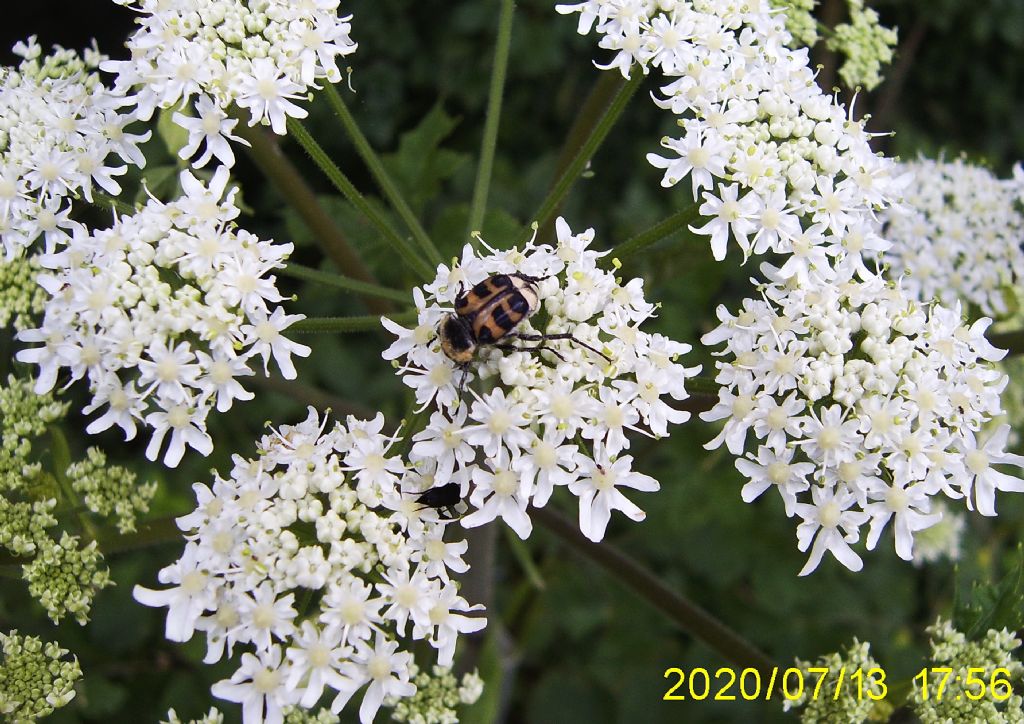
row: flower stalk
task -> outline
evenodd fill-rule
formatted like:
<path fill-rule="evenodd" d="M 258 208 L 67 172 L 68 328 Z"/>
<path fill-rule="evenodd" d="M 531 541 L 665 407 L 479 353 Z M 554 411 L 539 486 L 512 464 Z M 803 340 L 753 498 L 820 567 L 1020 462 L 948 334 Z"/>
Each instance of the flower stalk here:
<path fill-rule="evenodd" d="M 373 297 L 400 302 L 408 302 L 410 297 L 407 293 L 376 284 L 363 281 L 338 274 L 327 272 L 291 262 L 284 267 L 280 269 L 280 273 L 286 276 L 328 286 L 355 293 L 362 296 Z"/>
<path fill-rule="evenodd" d="M 763 672 L 769 672 L 775 664 L 770 657 L 709 613 L 667 586 L 652 572 L 614 546 L 604 543 L 598 544 L 587 540 L 573 523 L 549 507 L 532 509 L 531 515 L 550 532 L 576 551 L 611 573 L 617 580 L 653 605 L 688 633 L 720 654 L 725 660 L 739 667 L 751 667 Z"/>
<path fill-rule="evenodd" d="M 602 263 L 606 268 L 612 265 L 615 260 L 621 261 L 646 249 L 650 246 L 686 227 L 699 217 L 699 203 L 694 202 L 646 230 L 614 247 L 607 256 L 602 258 Z"/>
<path fill-rule="evenodd" d="M 561 204 L 621 115 L 633 95 L 643 80 L 643 74 L 638 72 L 628 81 L 616 79 L 617 90 L 593 127 L 580 129 L 581 133 L 588 133 L 571 161 L 566 167 L 522 234 L 521 242 L 524 243 L 533 235 L 535 222 L 539 227 L 546 227 L 552 220 Z M 572 148 L 573 144 L 571 140 L 567 145 Z"/>
<path fill-rule="evenodd" d="M 277 142 L 261 129 L 249 128 L 240 123 L 238 134 L 250 144 L 250 155 L 263 173 L 275 186 L 283 197 L 298 213 L 336 267 L 345 271 L 350 278 L 369 284 L 376 285 L 376 279 L 338 226 L 317 199 L 315 193 L 292 162 L 283 154 Z M 384 300 L 364 295 L 362 299 L 372 313 L 383 313 L 391 310 L 392 305 Z"/>
<path fill-rule="evenodd" d="M 479 162 L 468 221 L 467 237 L 472 237 L 474 231 L 480 231 L 485 214 L 489 188 L 493 173 L 493 163 L 495 154 L 511 40 L 511 33 L 515 0 L 501 0 L 497 37 Z"/>
<path fill-rule="evenodd" d="M 364 316 L 307 318 L 296 322 L 288 328 L 290 332 L 301 333 L 343 333 L 373 331 L 381 329 L 380 317 L 375 315 L 368 315 Z M 386 315 L 390 319 L 400 324 L 415 323 L 417 317 L 415 311 L 411 311 Z"/>
<path fill-rule="evenodd" d="M 382 162 L 359 127 L 346 104 L 334 85 L 325 83 L 325 90 L 328 100 L 360 155 L 387 199 L 412 233 L 414 239 L 431 264 L 436 266 L 442 262 L 443 258 L 384 166 Z"/>
<path fill-rule="evenodd" d="M 432 273 L 432 266 L 420 256 L 407 240 L 396 231 L 382 214 L 367 201 L 300 122 L 288 119 L 288 134 L 297 140 L 310 157 L 338 190 L 378 229 L 384 238 L 416 273 L 424 277 L 429 277 Z"/>

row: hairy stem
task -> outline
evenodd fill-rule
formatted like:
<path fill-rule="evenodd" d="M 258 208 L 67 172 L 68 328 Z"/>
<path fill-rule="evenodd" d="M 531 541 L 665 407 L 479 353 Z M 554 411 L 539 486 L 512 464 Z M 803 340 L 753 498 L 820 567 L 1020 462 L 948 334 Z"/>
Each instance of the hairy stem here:
<path fill-rule="evenodd" d="M 717 652 L 726 660 L 738 666 L 755 668 L 763 672 L 770 671 L 775 664 L 765 653 L 709 613 L 667 586 L 652 572 L 612 545 L 593 543 L 583 536 L 571 521 L 549 508 L 531 509 L 532 516 L 551 532 L 578 552 L 611 573 L 616 579 L 653 605 L 688 633 Z"/>
<path fill-rule="evenodd" d="M 391 300 L 408 304 L 411 298 L 408 293 L 371 283 L 293 263 L 289 263 L 278 271 L 286 276 L 337 288 L 364 296 Z"/>
<path fill-rule="evenodd" d="M 297 322 L 288 327 L 288 330 L 297 333 L 340 333 L 374 331 L 382 329 L 380 320 L 380 316 L 372 315 L 364 316 L 336 317 L 326 317 L 308 318 Z M 417 311 L 413 311 L 397 313 L 386 315 L 391 319 L 400 324 L 406 324 L 415 323 L 417 319 Z"/>
<path fill-rule="evenodd" d="M 614 247 L 608 255 L 602 258 L 601 263 L 606 267 L 611 266 L 615 260 L 620 261 L 645 249 L 655 243 L 683 229 L 688 229 L 688 225 L 699 217 L 699 202 L 693 202 L 679 211 L 644 231 Z"/>
<path fill-rule="evenodd" d="M 556 180 L 560 178 L 576 156 L 585 141 L 590 135 L 601 116 L 602 110 L 608 107 L 617 92 L 621 91 L 624 81 L 619 73 L 601 71 L 576 115 L 556 160 L 554 176 Z M 539 243 L 553 244 L 555 240 L 554 227 L 546 227 L 538 232 Z M 561 202 L 556 209 L 556 215 L 561 208 Z"/>
<path fill-rule="evenodd" d="M 273 394 L 279 395 L 301 404 L 309 405 L 322 412 L 331 411 L 337 418 L 352 415 L 360 419 L 372 419 L 377 412 L 367 406 L 355 401 L 348 400 L 325 390 L 275 375 L 269 377 L 255 376 L 251 379 L 253 385 Z"/>
<path fill-rule="evenodd" d="M 581 174 L 624 110 L 628 102 L 643 80 L 643 74 L 636 68 L 633 77 L 627 81 L 618 78 L 616 92 L 576 152 L 572 160 L 564 170 L 535 214 L 531 223 L 522 234 L 521 242 L 525 243 L 531 238 L 535 223 L 540 227 L 546 227 Z"/>
<path fill-rule="evenodd" d="M 131 215 L 135 214 L 137 210 L 134 205 L 119 198 L 98 190 L 93 189 L 92 193 L 93 197 L 92 205 L 98 208 L 106 210 L 112 207 L 118 213 L 122 215 Z"/>
<path fill-rule="evenodd" d="M 299 143 L 336 188 L 340 192 L 377 228 L 384 238 L 417 274 L 424 278 L 433 277 L 433 267 L 419 255 L 409 242 L 396 231 L 382 214 L 368 202 L 316 141 L 312 137 L 303 125 L 290 117 L 288 123 L 289 135 Z"/>
<path fill-rule="evenodd" d="M 256 164 L 290 206 L 294 208 L 337 268 L 344 271 L 351 278 L 369 284 L 376 284 L 376 279 L 334 221 L 317 199 L 315 193 L 292 162 L 284 155 L 275 139 L 269 136 L 268 132 L 259 128 L 249 128 L 240 122 L 236 132 L 250 144 L 250 154 Z M 371 312 L 384 313 L 392 310 L 392 305 L 386 300 L 362 294 L 362 299 Z"/>
<path fill-rule="evenodd" d="M 414 239 L 431 264 L 435 266 L 443 261 L 442 256 L 411 209 L 358 125 L 337 89 L 331 84 L 325 84 L 327 98 L 355 146 L 357 151 L 392 206 L 402 219 L 412 233 Z"/>
<path fill-rule="evenodd" d="M 471 237 L 474 232 L 480 231 L 484 217 L 492 174 L 503 98 L 503 92 L 508 64 L 513 16 L 515 4 L 514 0 L 502 0 L 498 23 L 498 30 L 480 156 L 468 221 L 467 237 Z"/>

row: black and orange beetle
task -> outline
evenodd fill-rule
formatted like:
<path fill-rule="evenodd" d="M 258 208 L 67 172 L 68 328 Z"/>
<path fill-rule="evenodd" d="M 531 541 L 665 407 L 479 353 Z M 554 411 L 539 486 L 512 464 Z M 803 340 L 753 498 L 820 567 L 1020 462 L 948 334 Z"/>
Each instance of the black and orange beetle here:
<path fill-rule="evenodd" d="M 438 334 L 443 353 L 459 366 L 464 367 L 472 361 L 479 347 L 485 345 L 513 351 L 531 351 L 547 349 L 564 361 L 562 356 L 557 350 L 544 346 L 546 341 L 565 339 L 576 343 L 610 361 L 608 356 L 568 333 L 554 334 L 526 334 L 513 332 L 516 326 L 539 309 L 539 298 L 536 284 L 544 279 L 519 273 L 491 275 L 467 291 L 460 291 L 455 300 L 455 312 L 446 316 L 439 325 Z M 512 339 L 540 343 L 532 347 L 523 347 L 508 343 Z"/>

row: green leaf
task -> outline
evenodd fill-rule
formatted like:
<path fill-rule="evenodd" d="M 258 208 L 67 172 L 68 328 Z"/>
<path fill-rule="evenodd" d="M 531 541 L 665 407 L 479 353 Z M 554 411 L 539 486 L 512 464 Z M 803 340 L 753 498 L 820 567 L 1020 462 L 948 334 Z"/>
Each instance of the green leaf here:
<path fill-rule="evenodd" d="M 471 158 L 469 154 L 441 148 L 442 142 L 449 137 L 459 123 L 458 119 L 449 115 L 437 103 L 420 122 L 419 126 L 401 135 L 397 152 L 382 156 L 382 161 L 414 212 L 420 215 L 427 204 L 440 194 L 443 182 L 451 178 Z"/>
<path fill-rule="evenodd" d="M 954 603 L 953 621 L 957 629 L 963 632 L 971 640 L 981 638 L 988 630 L 1006 628 L 1014 632 L 1024 626 L 1024 546 L 1019 544 L 1017 550 L 1017 561 L 999 582 L 982 584 L 975 581 L 969 593 L 965 597 L 958 586 Z"/>
<path fill-rule="evenodd" d="M 177 159 L 181 165 L 187 163 L 178 156 L 179 152 L 187 143 L 189 134 L 186 130 L 173 122 L 173 109 L 165 109 L 160 111 L 157 121 L 157 134 L 164 143 L 170 155 Z"/>

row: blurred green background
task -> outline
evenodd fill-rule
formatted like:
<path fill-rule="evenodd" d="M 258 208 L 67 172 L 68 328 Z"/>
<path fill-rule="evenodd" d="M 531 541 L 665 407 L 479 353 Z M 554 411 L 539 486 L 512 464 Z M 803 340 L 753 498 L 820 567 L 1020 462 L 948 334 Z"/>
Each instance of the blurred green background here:
<path fill-rule="evenodd" d="M 701 448 L 716 430 L 695 419 L 662 442 L 640 439 L 631 450 L 640 469 L 662 481 L 662 492 L 636 499 L 649 515 L 642 525 L 613 520 L 607 539 L 627 550 L 671 586 L 698 603 L 785 665 L 843 647 L 854 638 L 872 641 L 872 651 L 893 679 L 909 677 L 922 665 L 923 629 L 950 606 L 956 582 L 999 577 L 1020 534 L 1024 502 L 1001 497 L 999 519 L 970 518 L 959 572 L 944 564 L 919 570 L 897 559 L 888 540 L 866 556 L 864 572 L 851 574 L 829 558 L 809 578 L 796 578 L 805 557 L 796 551 L 794 527 L 775 498 L 744 505 L 730 455 Z M 501 635 L 506 677 L 486 682 L 499 690 L 506 721 L 554 722 L 773 721 L 793 718 L 766 703 L 661 701 L 671 682 L 662 676 L 667 667 L 716 669 L 727 664 L 613 579 L 538 528 L 525 550 L 540 576 L 531 578 L 499 530 L 490 632 Z M 428 3 L 397 0 L 347 0 L 359 51 L 352 57 L 353 111 L 446 257 L 461 248 L 476 166 L 497 16 L 497 0 Z M 878 148 L 905 156 L 967 153 L 1005 174 L 1024 153 L 1024 5 L 1020 0 L 889 0 L 876 4 L 886 24 L 900 26 L 901 45 L 888 82 L 857 99 L 857 113 L 872 113 L 871 130 L 896 129 Z M 78 655 L 86 675 L 76 701 L 52 717 L 52 721 L 154 722 L 172 706 L 184 717 L 198 716 L 210 707 L 209 684 L 232 673 L 232 666 L 202 666 L 203 640 L 177 646 L 162 639 L 164 610 L 144 609 L 130 599 L 133 584 L 156 585 L 156 570 L 178 557 L 180 542 L 109 556 L 117 586 L 100 594 L 87 627 L 66 623 L 54 630 L 17 580 L 5 579 L 0 597 L 0 631 L 12 628 L 58 641 Z M 575 18 L 558 16 L 549 0 L 521 0 L 517 5 L 505 105 L 484 238 L 493 246 L 509 245 L 549 187 L 562 143 L 598 72 L 594 39 L 575 35 Z M 210 418 L 217 452 L 207 460 L 191 454 L 174 472 L 144 463 L 140 443 L 126 444 L 114 434 L 85 439 L 82 419 L 73 413 L 67 423 L 78 453 L 88 444 L 102 444 L 114 460 L 162 483 L 152 515 L 159 518 L 192 510 L 191 482 L 209 480 L 211 468 L 227 471 L 231 453 L 252 454 L 264 420 L 282 424 L 304 417 L 304 396 L 344 400 L 351 409 L 381 410 L 397 421 L 407 407 L 408 395 L 378 354 L 389 342 L 383 333 L 306 337 L 314 353 L 299 365 L 301 389 L 284 394 L 261 388 L 256 400 Z M 599 243 L 610 247 L 661 220 L 683 201 L 686 189 L 662 190 L 659 173 L 644 161 L 673 121 L 645 98 L 657 87 L 648 79 L 562 210 L 573 229 L 593 226 Z M 713 262 L 705 244 L 671 238 L 626 265 L 624 274 L 646 278 L 648 298 L 664 304 L 652 327 L 695 346 L 687 364 L 714 365 L 698 339 L 715 324 L 714 306 L 746 297 L 754 269 Z M 131 27 L 130 11 L 96 0 L 89 3 L 36 2 L 30 7 L 5 8 L 3 48 L 34 32 L 42 43 L 81 47 L 94 35 L 113 57 L 124 53 L 118 42 Z M 325 263 L 312 235 L 244 156 L 236 170 L 251 214 L 242 224 L 260 236 L 296 242 L 295 260 L 316 267 Z M 383 283 L 408 289 L 414 280 L 393 262 L 371 228 L 328 185 L 297 146 L 283 143 Z M 313 101 L 308 127 L 362 190 L 374 194 L 372 181 L 322 101 Z M 359 300 L 329 289 L 285 279 L 281 284 L 300 298 L 293 308 L 310 315 L 365 314 Z M 176 163 L 154 138 L 148 150 L 150 183 Z M 575 514 L 567 495 L 551 503 Z M 224 704 L 230 722 L 239 720 L 237 706 Z"/>

